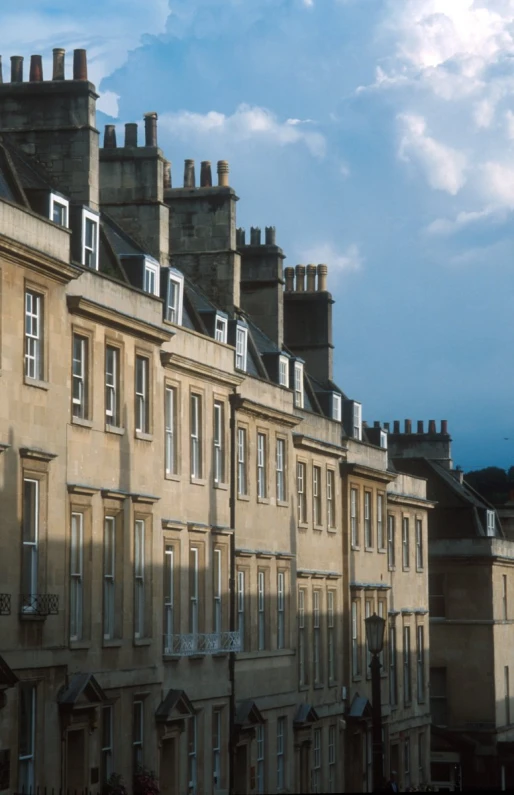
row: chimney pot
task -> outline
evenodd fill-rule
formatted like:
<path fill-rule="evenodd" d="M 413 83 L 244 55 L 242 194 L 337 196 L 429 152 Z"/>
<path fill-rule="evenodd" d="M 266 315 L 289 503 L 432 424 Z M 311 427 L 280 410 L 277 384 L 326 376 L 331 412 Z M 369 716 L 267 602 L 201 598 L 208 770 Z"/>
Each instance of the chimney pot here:
<path fill-rule="evenodd" d="M 374 426 L 372 427 L 376 428 L 380 428 L 381 426 L 381 425 L 380 421 L 374 421 Z"/>
<path fill-rule="evenodd" d="M 308 264 L 306 269 L 307 275 L 307 292 L 316 292 L 316 278 L 317 270 L 316 265 L 312 264 Z"/>
<path fill-rule="evenodd" d="M 137 123 L 131 122 L 125 124 L 125 147 L 138 147 L 138 127 Z"/>
<path fill-rule="evenodd" d="M 394 421 L 394 433 L 400 433 L 400 422 L 398 421 Z"/>
<path fill-rule="evenodd" d="M 32 55 L 30 65 L 30 73 L 29 78 L 30 82 L 39 82 L 43 81 L 43 74 L 42 55 Z"/>
<path fill-rule="evenodd" d="M 73 80 L 88 80 L 87 65 L 87 53 L 85 49 L 74 49 L 73 74 Z"/>
<path fill-rule="evenodd" d="M 417 433 L 419 434 L 423 434 L 424 432 L 424 424 L 422 420 L 420 422 L 418 419 L 417 426 Z"/>
<path fill-rule="evenodd" d="M 229 186 L 229 165 L 228 161 L 224 160 L 220 160 L 217 164 L 218 182 L 218 186 Z"/>
<path fill-rule="evenodd" d="M 168 160 L 164 162 L 163 185 L 164 189 L 171 189 L 172 185 L 171 170 L 171 164 Z"/>
<path fill-rule="evenodd" d="M 448 433 L 448 421 L 446 420 L 442 420 L 441 423 L 441 434 L 443 434 L 447 435 Z"/>
<path fill-rule="evenodd" d="M 144 113 L 145 133 L 145 147 L 157 147 L 157 121 L 158 115 L 154 112 L 150 112 L 145 114 Z"/>
<path fill-rule="evenodd" d="M 195 171 L 195 161 L 191 159 L 186 159 L 184 166 L 184 188 L 196 188 Z"/>
<path fill-rule="evenodd" d="M 296 292 L 305 292 L 305 266 L 300 264 L 296 266 Z"/>
<path fill-rule="evenodd" d="M 23 82 L 23 56 L 11 56 L 11 82 L 14 83 Z"/>
<path fill-rule="evenodd" d="M 65 80 L 65 49 L 61 48 L 53 48 L 53 80 Z"/>
<path fill-rule="evenodd" d="M 436 434 L 436 425 L 435 420 L 429 420 L 429 424 L 428 433 L 431 434 Z"/>
<path fill-rule="evenodd" d="M 384 430 L 388 432 L 389 434 L 390 427 L 390 423 L 388 422 L 384 422 Z"/>
<path fill-rule="evenodd" d="M 261 245 L 261 229 L 256 227 L 251 227 L 250 234 L 250 245 L 255 246 Z"/>
<path fill-rule="evenodd" d="M 243 228 L 237 228 L 236 231 L 236 243 L 238 247 L 245 246 L 246 244 L 246 240 L 245 229 Z"/>
<path fill-rule="evenodd" d="M 275 227 L 271 226 L 265 228 L 265 239 L 266 245 L 276 245 L 276 231 Z"/>
<path fill-rule="evenodd" d="M 405 433 L 408 434 L 412 433 L 412 422 L 410 419 L 406 419 L 405 422 Z"/>
<path fill-rule="evenodd" d="M 326 264 L 319 264 L 317 269 L 318 275 L 318 292 L 327 292 L 327 280 L 328 268 Z"/>
<path fill-rule="evenodd" d="M 294 292 L 294 282 L 295 270 L 293 266 L 289 266 L 284 269 L 285 281 L 285 292 Z"/>
<path fill-rule="evenodd" d="M 106 124 L 104 131 L 104 148 L 117 148 L 116 135 L 116 129 L 114 124 Z"/>
<path fill-rule="evenodd" d="M 200 186 L 203 187 L 212 187 L 212 182 L 211 161 L 201 161 Z"/>

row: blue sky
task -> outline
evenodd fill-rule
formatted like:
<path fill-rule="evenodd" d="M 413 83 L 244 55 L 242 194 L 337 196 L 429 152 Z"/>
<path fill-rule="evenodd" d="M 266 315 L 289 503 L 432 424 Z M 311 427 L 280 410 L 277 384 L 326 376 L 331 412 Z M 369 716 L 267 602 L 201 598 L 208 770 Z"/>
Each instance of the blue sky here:
<path fill-rule="evenodd" d="M 514 464 L 514 369 L 511 365 L 514 267 L 514 0 L 203 0 L 26 0 L 0 9 L 5 72 L 11 54 L 41 53 L 49 75 L 52 46 L 88 48 L 91 78 L 100 90 L 98 123 L 139 121 L 148 110 L 159 112 L 159 143 L 172 162 L 174 183 L 181 184 L 184 158 L 230 160 L 231 183 L 239 194 L 238 223 L 243 227 L 276 225 L 278 242 L 287 254 L 286 264 L 327 262 L 330 288 L 335 298 L 336 380 L 348 395 L 362 401 L 366 420 L 448 419 L 456 462 L 466 468 Z"/>

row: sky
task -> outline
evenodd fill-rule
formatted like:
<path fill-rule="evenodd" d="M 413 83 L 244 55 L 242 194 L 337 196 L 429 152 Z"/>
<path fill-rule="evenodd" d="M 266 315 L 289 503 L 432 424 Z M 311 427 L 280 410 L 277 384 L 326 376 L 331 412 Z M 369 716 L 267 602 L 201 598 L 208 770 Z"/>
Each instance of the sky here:
<path fill-rule="evenodd" d="M 89 77 L 99 87 L 98 125 L 139 121 L 148 110 L 159 113 L 159 144 L 172 163 L 174 185 L 181 185 L 185 159 L 230 161 L 230 183 L 238 193 L 238 226 L 274 226 L 288 265 L 324 262 L 329 266 L 328 284 L 334 298 L 335 380 L 350 398 L 362 401 L 365 420 L 448 419 L 455 463 L 466 469 L 514 464 L 513 272 L 514 268 L 514 0 L 144 0 L 25 0 L 0 6 L 0 24 L 5 80 L 11 54 L 25 55 L 41 52 L 48 77 L 53 46 L 69 49 L 68 74 L 74 46 L 88 49 Z"/>

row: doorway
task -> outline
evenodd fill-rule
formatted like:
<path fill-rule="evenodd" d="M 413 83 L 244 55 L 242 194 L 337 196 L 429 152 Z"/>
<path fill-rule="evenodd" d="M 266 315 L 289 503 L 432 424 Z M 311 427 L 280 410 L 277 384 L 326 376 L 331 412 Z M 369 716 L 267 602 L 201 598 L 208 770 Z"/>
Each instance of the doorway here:
<path fill-rule="evenodd" d="M 248 745 L 243 745 L 237 746 L 236 751 L 234 778 L 235 790 L 236 795 L 247 795 L 247 775 L 248 767 L 247 763 L 248 755 Z"/>
<path fill-rule="evenodd" d="M 86 752 L 85 733 L 83 729 L 68 730 L 67 737 L 66 781 L 67 789 L 81 791 L 87 788 L 88 782 L 86 779 Z"/>
<path fill-rule="evenodd" d="M 162 795 L 176 795 L 179 791 L 179 787 L 178 783 L 179 777 L 178 763 L 176 751 L 176 738 L 163 739 L 161 751 L 160 776 L 160 790 Z"/>

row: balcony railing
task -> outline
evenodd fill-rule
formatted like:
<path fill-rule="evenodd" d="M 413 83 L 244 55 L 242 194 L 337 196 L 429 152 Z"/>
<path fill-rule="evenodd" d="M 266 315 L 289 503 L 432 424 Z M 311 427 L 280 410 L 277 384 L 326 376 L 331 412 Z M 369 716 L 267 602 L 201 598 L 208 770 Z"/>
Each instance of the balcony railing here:
<path fill-rule="evenodd" d="M 11 593 L 0 593 L 0 615 L 11 615 Z"/>
<path fill-rule="evenodd" d="M 241 646 L 240 633 L 237 631 L 214 633 L 164 634 L 164 656 L 178 656 L 182 657 L 186 656 L 207 655 L 241 651 Z"/>
<path fill-rule="evenodd" d="M 55 594 L 22 594 L 20 597 L 20 614 L 23 616 L 35 616 L 44 617 L 50 615 L 57 615 L 59 610 L 59 597 Z"/>

